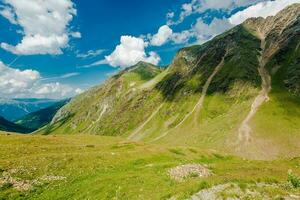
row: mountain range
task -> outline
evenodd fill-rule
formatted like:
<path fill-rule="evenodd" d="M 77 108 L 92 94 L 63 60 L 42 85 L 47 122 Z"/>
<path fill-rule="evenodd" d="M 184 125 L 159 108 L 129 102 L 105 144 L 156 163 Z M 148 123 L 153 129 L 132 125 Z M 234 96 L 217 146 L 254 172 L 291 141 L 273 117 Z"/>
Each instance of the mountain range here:
<path fill-rule="evenodd" d="M 0 116 L 2 116 L 8 120 L 13 121 L 14 121 L 28 114 L 39 110 L 48 107 L 61 100 L 43 99 L 8 99 L 0 98 Z"/>
<path fill-rule="evenodd" d="M 112 136 L 120 136 L 129 140 L 149 142 L 173 146 L 195 146 L 203 148 L 212 148 L 249 158 L 260 159 L 271 159 L 286 156 L 294 156 L 300 154 L 300 141 L 298 141 L 300 129 L 300 5 L 296 4 L 285 9 L 276 15 L 266 18 L 252 18 L 213 39 L 202 45 L 197 45 L 181 49 L 169 66 L 163 69 L 147 63 L 141 62 L 130 68 L 124 70 L 109 79 L 102 85 L 95 87 L 71 100 L 71 102 L 58 111 L 50 124 L 38 132 L 42 134 L 90 134 Z"/>
<path fill-rule="evenodd" d="M 62 100 L 52 104 L 52 103 L 47 107 L 34 112 L 32 112 L 13 122 L 8 120 L 3 117 L 0 116 L 0 131 L 13 132 L 23 133 L 27 133 L 27 134 L 35 131 L 50 123 L 52 119 L 58 110 L 70 101 L 70 99 L 65 99 L 67 100 Z M 44 100 L 39 101 L 35 100 L 24 100 L 27 101 L 34 102 L 36 103 L 40 106 L 44 107 L 47 103 L 46 102 L 50 103 L 50 100 L 49 102 Z M 24 110 L 16 110 L 16 111 L 18 115 Z M 27 104 L 25 105 L 29 108 L 34 109 L 33 108 L 29 106 L 33 104 Z M 41 102 L 45 102 L 40 105 L 39 104 Z M 13 107 L 12 104 L 11 107 Z"/>

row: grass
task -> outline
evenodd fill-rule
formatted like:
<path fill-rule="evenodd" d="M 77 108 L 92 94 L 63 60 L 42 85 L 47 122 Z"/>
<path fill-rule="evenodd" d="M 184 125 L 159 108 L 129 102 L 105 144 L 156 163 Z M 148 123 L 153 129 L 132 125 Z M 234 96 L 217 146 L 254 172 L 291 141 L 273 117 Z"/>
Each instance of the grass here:
<path fill-rule="evenodd" d="M 268 182 L 287 183 L 288 170 L 292 170 L 295 175 L 300 175 L 300 159 L 273 161 L 251 161 L 227 155 L 211 150 L 203 150 L 199 148 L 190 148 L 180 147 L 166 148 L 159 146 L 140 143 L 125 142 L 118 138 L 82 135 L 74 136 L 25 136 L 0 134 L 0 169 L 4 172 L 14 171 L 10 175 L 19 180 L 36 180 L 44 176 L 57 176 L 66 177 L 66 180 L 44 182 L 28 191 L 18 191 L 11 185 L 1 185 L 0 199 L 128 199 L 167 199 L 174 196 L 180 199 L 185 199 L 200 190 L 218 184 L 237 182 L 241 184 L 246 184 L 256 182 Z M 168 170 L 176 166 L 190 163 L 196 163 L 207 165 L 212 171 L 214 175 L 208 178 L 190 177 L 183 182 L 176 182 L 168 177 Z M 277 193 L 300 193 L 299 189 L 288 189 L 280 188 Z M 276 191 L 272 192 L 276 195 Z"/>

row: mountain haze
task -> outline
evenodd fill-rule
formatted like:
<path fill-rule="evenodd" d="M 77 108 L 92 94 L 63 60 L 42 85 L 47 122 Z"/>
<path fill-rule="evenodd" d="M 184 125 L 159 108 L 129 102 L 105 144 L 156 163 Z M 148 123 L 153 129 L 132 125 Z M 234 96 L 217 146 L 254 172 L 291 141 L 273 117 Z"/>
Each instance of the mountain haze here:
<path fill-rule="evenodd" d="M 188 146 L 217 149 L 249 158 L 262 159 L 272 159 L 284 156 L 292 156 L 299 155 L 300 149 L 300 114 L 300 4 L 294 4 L 272 17 L 250 19 L 204 44 L 184 48 L 179 51 L 171 64 L 165 69 L 160 69 L 153 65 L 141 62 L 134 66 L 123 71 L 109 79 L 105 84 L 94 88 L 78 96 L 60 110 L 49 125 L 39 132 L 43 134 L 91 134 L 115 136 L 121 136 L 130 140 L 144 141 L 167 145 Z"/>

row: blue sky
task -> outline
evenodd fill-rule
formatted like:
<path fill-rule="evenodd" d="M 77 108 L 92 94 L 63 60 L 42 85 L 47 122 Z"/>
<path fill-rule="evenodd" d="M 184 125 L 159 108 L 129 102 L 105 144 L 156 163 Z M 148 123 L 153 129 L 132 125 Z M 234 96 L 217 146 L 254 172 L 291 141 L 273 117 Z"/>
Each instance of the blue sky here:
<path fill-rule="evenodd" d="M 86 1 L 78 0 L 57 0 L 0 0 L 0 96 L 7 98 L 25 97 L 50 98 L 63 98 L 77 94 L 104 81 L 112 74 L 141 60 L 160 65 L 166 65 L 170 63 L 177 50 L 185 46 L 202 43 L 210 39 L 214 36 L 240 23 L 248 17 L 267 16 L 278 12 L 278 5 L 283 7 L 299 1 L 295 0 L 278 0 L 274 1 L 254 0 L 158 0 L 90 0 Z M 249 7 L 257 11 L 248 12 Z"/>

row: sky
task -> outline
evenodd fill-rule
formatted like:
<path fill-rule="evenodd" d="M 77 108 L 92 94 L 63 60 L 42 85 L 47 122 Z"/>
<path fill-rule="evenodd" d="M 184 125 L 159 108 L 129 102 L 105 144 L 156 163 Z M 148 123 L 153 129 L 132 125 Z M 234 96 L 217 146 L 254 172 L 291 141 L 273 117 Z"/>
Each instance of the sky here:
<path fill-rule="evenodd" d="M 89 88 L 102 83 L 113 74 L 140 61 L 144 61 L 164 67 L 170 63 L 178 50 L 183 47 L 203 43 L 251 17 L 265 17 L 276 14 L 285 7 L 294 3 L 300 3 L 300 0 L 179 0 L 31 0 L 0 0 L 0 98 L 43 98 L 60 99 L 74 96 L 81 93 Z"/>

